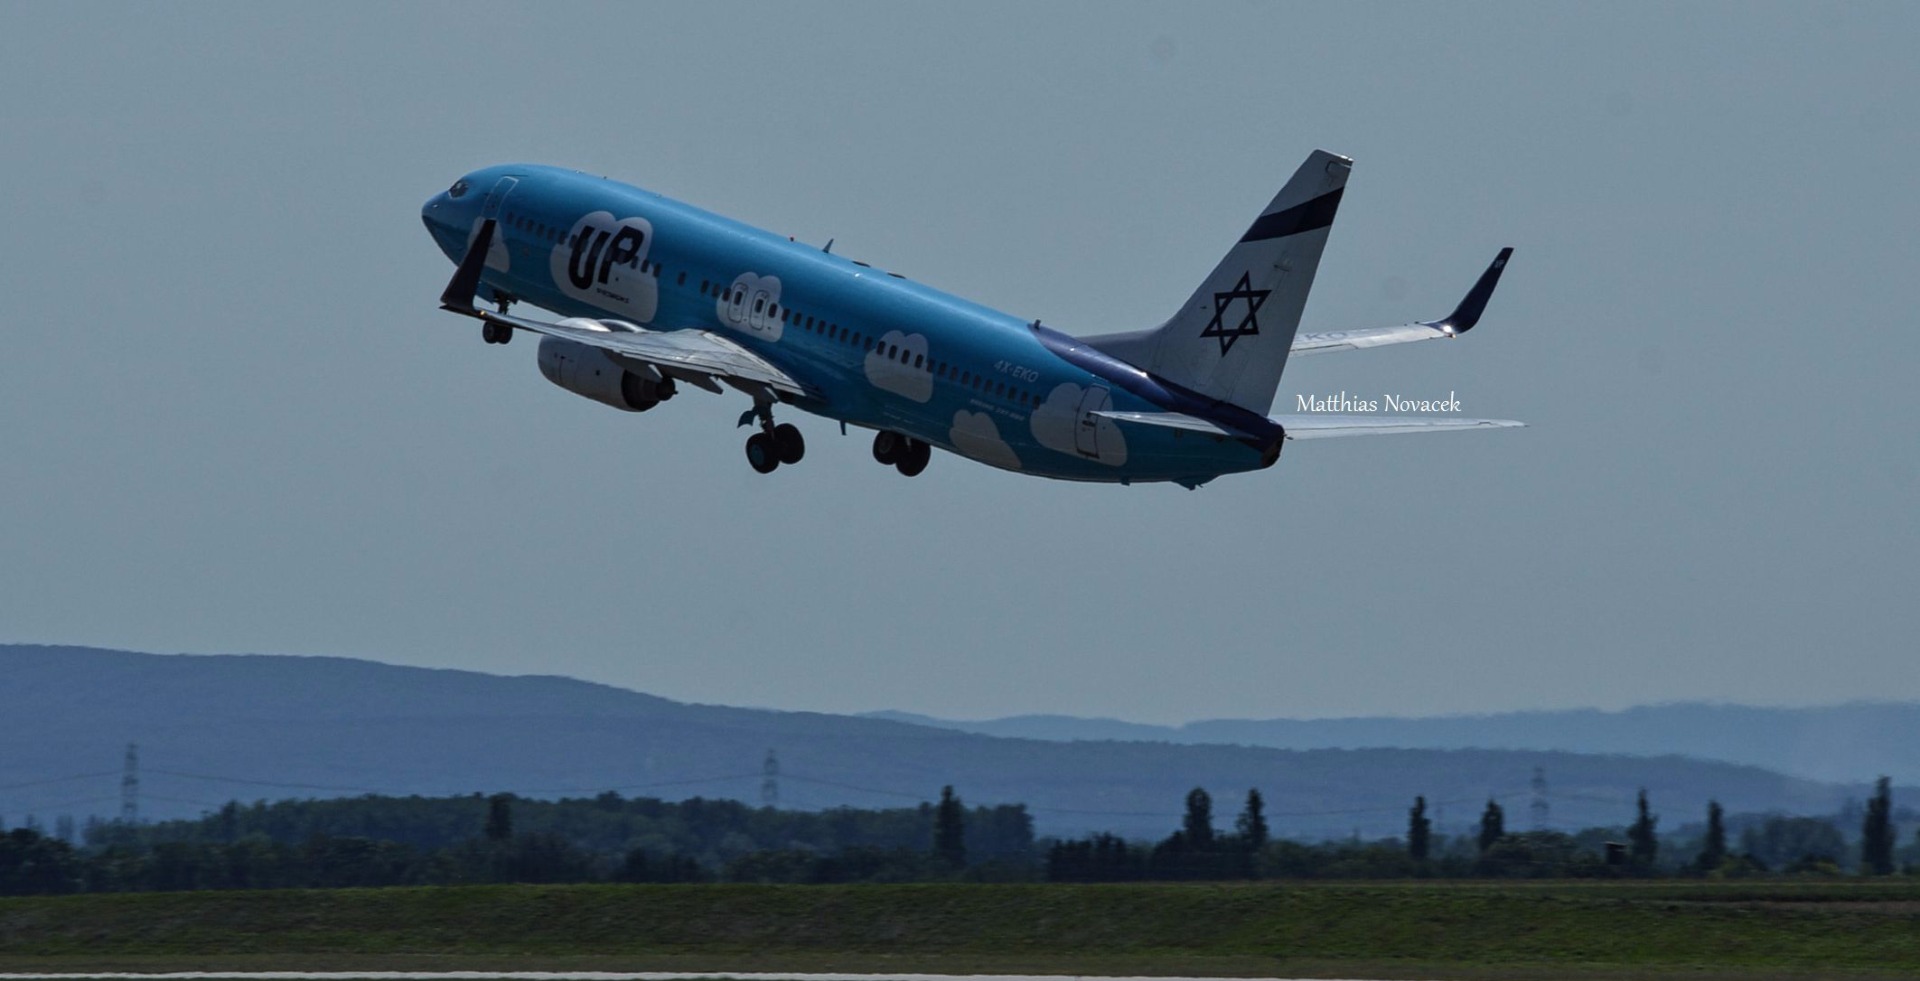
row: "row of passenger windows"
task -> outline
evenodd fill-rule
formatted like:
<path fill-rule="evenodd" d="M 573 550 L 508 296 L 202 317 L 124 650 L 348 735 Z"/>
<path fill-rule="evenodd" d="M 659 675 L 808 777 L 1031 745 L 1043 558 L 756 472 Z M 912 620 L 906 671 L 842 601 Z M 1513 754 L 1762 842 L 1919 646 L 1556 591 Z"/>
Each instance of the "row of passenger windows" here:
<path fill-rule="evenodd" d="M 884 344 L 862 334 L 790 308 L 785 308 L 761 296 L 754 299 L 752 313 L 755 318 L 766 317 L 869 352 L 879 349 L 882 356 L 917 369 L 930 370 L 935 376 L 986 395 L 1006 399 L 1025 407 L 1037 407 L 1041 401 L 1036 395 L 1000 380 L 992 380 L 942 361 L 906 351 L 895 344 Z M 528 234 L 555 244 L 568 244 L 565 233 L 527 217 L 510 214 L 505 223 Z M 735 285 L 732 297 L 727 297 L 727 287 L 704 280 L 699 285 L 700 295 L 726 299 L 733 305 L 744 306 L 747 301 L 746 287 Z M 662 269 L 658 263 L 643 262 L 640 270 L 659 278 Z M 677 273 L 677 285 L 684 286 L 687 280 L 686 272 Z"/>
<path fill-rule="evenodd" d="M 1031 393 L 1000 380 L 993 380 L 943 361 L 908 351 L 896 344 L 883 342 L 798 310 L 756 296 L 752 306 L 752 315 L 779 321 L 868 352 L 878 351 L 882 356 L 913 368 L 927 370 L 936 376 L 981 393 L 1009 400 L 1026 407 L 1037 407 L 1041 400 Z M 746 289 L 735 284 L 731 297 L 726 287 L 703 280 L 699 292 L 736 305 L 746 305 Z"/>

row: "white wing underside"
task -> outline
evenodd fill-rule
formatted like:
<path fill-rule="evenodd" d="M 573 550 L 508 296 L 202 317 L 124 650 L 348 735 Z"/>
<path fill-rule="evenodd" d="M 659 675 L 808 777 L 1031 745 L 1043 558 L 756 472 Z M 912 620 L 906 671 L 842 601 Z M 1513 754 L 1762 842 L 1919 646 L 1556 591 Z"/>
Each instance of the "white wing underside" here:
<path fill-rule="evenodd" d="M 547 322 L 476 310 L 478 317 L 528 331 L 596 347 L 636 366 L 643 366 L 716 392 L 722 382 L 756 397 L 769 393 L 780 396 L 820 398 L 820 394 L 771 363 L 734 342 L 713 332 L 697 329 L 662 331 L 648 330 L 620 322 L 608 322 L 624 329 L 613 330 L 581 326 L 569 321 Z"/>
<path fill-rule="evenodd" d="M 1272 417 L 1272 421 L 1282 426 L 1289 440 L 1327 439 L 1341 437 L 1524 427 L 1523 423 L 1515 421 L 1446 417 L 1319 414 L 1292 414 Z M 1233 437 L 1240 434 L 1201 418 L 1183 413 L 1161 412 L 1098 411 L 1092 414 L 1119 422 L 1206 433 L 1226 437 Z"/>
<path fill-rule="evenodd" d="M 1358 329 L 1317 333 L 1304 333 L 1297 335 L 1290 351 L 1292 355 L 1315 354 L 1368 348 L 1454 337 L 1454 331 L 1426 322 L 1389 327 Z"/>
<path fill-rule="evenodd" d="M 1524 427 L 1524 423 L 1510 420 L 1410 416 L 1326 415 L 1293 414 L 1272 417 L 1285 429 L 1288 440 L 1323 439 L 1341 437 Z"/>

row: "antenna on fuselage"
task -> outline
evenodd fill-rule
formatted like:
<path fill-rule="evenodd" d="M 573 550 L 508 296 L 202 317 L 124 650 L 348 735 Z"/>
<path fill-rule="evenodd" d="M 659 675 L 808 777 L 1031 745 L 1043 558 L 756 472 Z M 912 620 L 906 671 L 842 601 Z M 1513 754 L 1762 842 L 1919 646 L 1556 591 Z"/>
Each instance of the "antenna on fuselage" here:
<path fill-rule="evenodd" d="M 823 248 L 822 252 L 830 254 L 832 245 L 834 244 L 834 239 L 830 238 Z"/>

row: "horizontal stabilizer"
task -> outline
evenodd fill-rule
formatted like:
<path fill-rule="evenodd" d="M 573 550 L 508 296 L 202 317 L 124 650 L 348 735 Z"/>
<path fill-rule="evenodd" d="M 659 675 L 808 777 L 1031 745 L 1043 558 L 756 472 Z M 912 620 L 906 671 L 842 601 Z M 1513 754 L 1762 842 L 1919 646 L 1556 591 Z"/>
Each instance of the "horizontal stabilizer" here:
<path fill-rule="evenodd" d="M 1176 412 L 1107 411 L 1094 411 L 1092 415 L 1126 423 L 1176 429 L 1225 436 L 1233 436 L 1237 434 L 1217 424 L 1195 416 Z"/>
<path fill-rule="evenodd" d="M 1284 427 L 1288 440 L 1303 440 L 1358 436 L 1525 427 L 1519 421 L 1445 417 L 1318 414 L 1294 414 L 1273 417 L 1273 421 Z"/>

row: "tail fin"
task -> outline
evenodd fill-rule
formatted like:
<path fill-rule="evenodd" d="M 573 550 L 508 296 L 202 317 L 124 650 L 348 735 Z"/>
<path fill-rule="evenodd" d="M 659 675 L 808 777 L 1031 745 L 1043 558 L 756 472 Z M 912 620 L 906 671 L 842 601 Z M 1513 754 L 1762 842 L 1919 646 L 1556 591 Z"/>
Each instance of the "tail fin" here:
<path fill-rule="evenodd" d="M 1088 339 L 1092 346 L 1190 390 L 1264 414 L 1270 408 L 1350 171 L 1351 159 L 1316 149 L 1172 319 L 1154 330 Z"/>

